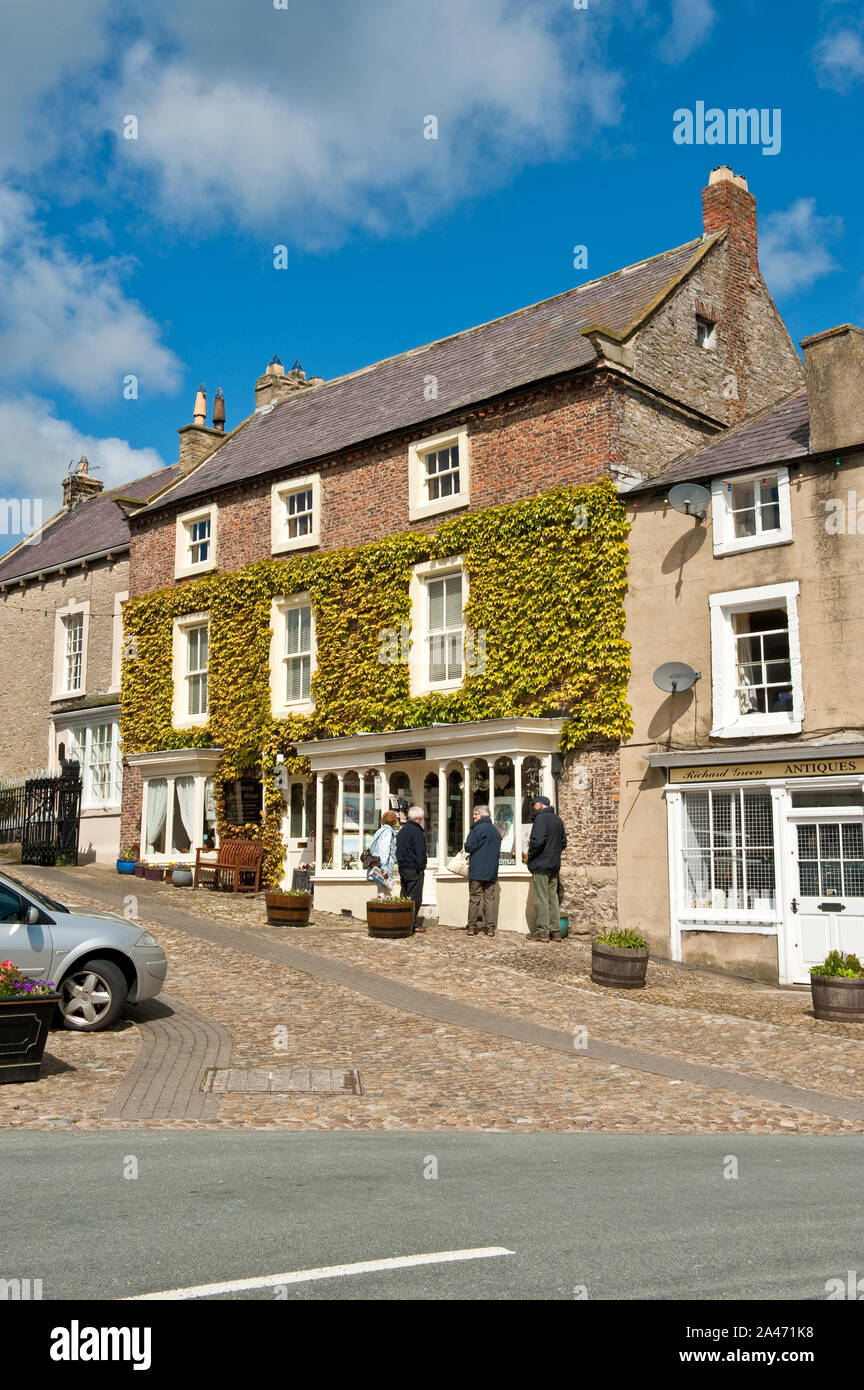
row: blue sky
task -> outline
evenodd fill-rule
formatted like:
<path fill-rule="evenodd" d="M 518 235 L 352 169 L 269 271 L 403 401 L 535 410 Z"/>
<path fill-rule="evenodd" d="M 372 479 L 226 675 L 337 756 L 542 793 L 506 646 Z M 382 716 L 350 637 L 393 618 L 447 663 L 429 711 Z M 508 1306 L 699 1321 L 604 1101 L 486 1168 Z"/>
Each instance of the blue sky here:
<path fill-rule="evenodd" d="M 274 353 L 326 379 L 531 303 L 701 234 L 700 192 L 713 165 L 730 162 L 759 200 L 761 266 L 794 340 L 839 322 L 864 322 L 860 150 L 864 141 L 864 14 L 856 0 L 589 0 L 578 9 L 573 0 L 321 0 L 153 0 L 129 14 L 109 0 L 4 0 L 3 80 L 0 91 L 0 496 L 41 497 L 45 516 L 57 508 L 64 468 L 84 450 L 109 487 L 176 459 L 176 427 L 189 421 L 198 382 L 225 390 L 229 428 L 252 410 L 254 381 Z M 705 107 L 781 110 L 779 153 L 763 154 L 760 146 L 676 145 L 673 113 Z M 572 268 L 575 245 L 588 247 L 587 270 Z M 274 247 L 288 247 L 288 269 L 274 269 Z M 124 379 L 138 377 L 138 399 L 124 399 Z M 437 140 L 423 138 L 425 117 L 437 117 Z"/>

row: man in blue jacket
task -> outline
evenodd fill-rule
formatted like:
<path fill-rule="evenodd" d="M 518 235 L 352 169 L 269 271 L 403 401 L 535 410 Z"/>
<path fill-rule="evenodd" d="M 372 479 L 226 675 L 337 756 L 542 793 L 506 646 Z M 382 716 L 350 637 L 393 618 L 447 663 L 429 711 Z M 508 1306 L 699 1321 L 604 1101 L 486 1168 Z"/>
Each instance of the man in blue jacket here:
<path fill-rule="evenodd" d="M 399 831 L 396 838 L 396 860 L 400 876 L 402 895 L 414 901 L 414 932 L 426 932 L 426 927 L 418 923 L 419 915 L 421 910 L 424 876 L 427 860 L 425 836 L 422 826 L 424 814 L 422 807 L 412 806 L 408 809 L 406 822 Z"/>
<path fill-rule="evenodd" d="M 482 929 L 488 936 L 494 936 L 497 924 L 496 893 L 502 837 L 500 832 L 491 820 L 489 806 L 476 806 L 473 813 L 473 826 L 465 842 L 464 848 L 469 857 L 469 903 L 467 932 L 476 935 Z"/>
<path fill-rule="evenodd" d="M 526 866 L 532 875 L 532 897 L 536 920 L 535 930 L 529 933 L 530 940 L 561 940 L 558 883 L 562 852 L 568 843 L 563 822 L 553 810 L 549 798 L 542 796 L 536 798 L 534 803 L 535 817 L 529 840 Z"/>

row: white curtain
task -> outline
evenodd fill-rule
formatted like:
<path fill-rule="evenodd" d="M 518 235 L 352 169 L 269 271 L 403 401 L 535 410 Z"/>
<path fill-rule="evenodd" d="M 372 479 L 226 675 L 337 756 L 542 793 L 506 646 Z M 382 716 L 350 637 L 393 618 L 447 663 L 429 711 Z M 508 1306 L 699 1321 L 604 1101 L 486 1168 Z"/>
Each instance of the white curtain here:
<path fill-rule="evenodd" d="M 163 779 L 150 779 L 147 784 L 147 854 L 156 852 L 154 847 L 164 829 L 167 811 L 167 781 Z"/>
<path fill-rule="evenodd" d="M 180 813 L 180 817 L 190 846 L 195 843 L 194 830 L 194 816 L 195 782 L 193 777 L 179 777 L 175 781 L 176 800 Z M 173 837 L 176 845 L 177 836 L 175 832 Z"/>

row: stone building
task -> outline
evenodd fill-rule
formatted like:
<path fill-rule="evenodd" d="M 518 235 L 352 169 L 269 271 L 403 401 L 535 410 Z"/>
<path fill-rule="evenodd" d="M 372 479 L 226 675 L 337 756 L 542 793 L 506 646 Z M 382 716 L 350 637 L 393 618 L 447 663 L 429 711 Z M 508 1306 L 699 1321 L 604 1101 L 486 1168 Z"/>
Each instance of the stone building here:
<path fill-rule="evenodd" d="M 631 701 L 636 729 L 621 753 L 621 799 L 618 819 L 619 909 L 622 921 L 645 935 L 656 954 L 783 984 L 809 982 L 809 969 L 833 948 L 864 953 L 864 654 L 860 638 L 864 623 L 864 331 L 847 325 L 803 340 L 806 385 L 671 466 L 660 479 L 637 484 L 626 497 L 632 521 L 626 634 L 632 644 Z M 667 661 L 700 674 L 690 688 L 659 689 L 652 676 Z M 672 489 L 686 484 L 691 491 L 690 514 L 680 509 L 687 499 Z"/>
<path fill-rule="evenodd" d="M 256 385 L 256 411 L 221 448 L 130 518 L 132 596 L 171 595 L 172 628 L 154 654 L 170 645 L 170 709 L 158 735 L 138 737 L 124 786 L 124 836 L 164 861 L 213 842 L 214 784 L 225 777 L 219 731 L 242 722 L 241 711 L 210 709 L 208 691 L 226 648 L 224 634 L 211 626 L 205 578 L 231 575 L 249 586 L 249 624 L 259 621 L 257 565 L 309 556 L 341 555 L 356 546 L 413 536 L 432 545 L 450 522 L 587 484 L 643 478 L 801 385 L 802 366 L 758 269 L 755 201 L 743 180 L 726 168 L 715 170 L 703 195 L 703 230 L 686 244 L 512 314 L 325 383 L 274 362 Z M 284 874 L 314 855 L 318 906 L 359 910 L 367 892 L 358 854 L 391 797 L 425 804 L 430 858 L 425 896 L 446 922 L 462 919 L 466 884 L 445 872 L 446 857 L 470 823 L 470 805 L 488 799 L 506 829 L 501 922 L 524 927 L 528 882 L 520 854 L 528 794 L 557 793 L 571 832 L 567 874 L 569 905 L 581 923 L 614 914 L 618 792 L 618 745 L 591 744 L 561 765 L 558 739 L 570 713 L 558 687 L 530 692 L 531 716 L 519 715 L 505 692 L 485 692 L 486 718 L 446 717 L 448 696 L 477 689 L 464 615 L 478 572 L 455 554 L 416 563 L 406 579 L 404 599 L 411 616 L 398 659 L 407 669 L 406 693 L 434 712 L 426 723 L 401 728 L 381 712 L 342 713 L 336 728 L 315 720 L 315 702 L 329 673 L 316 668 L 316 609 L 308 593 L 288 591 L 274 598 L 270 612 L 269 748 L 258 749 L 258 774 L 269 780 L 274 756 L 305 767 L 283 785 Z M 254 776 L 227 789 L 237 824 L 255 820 Z M 130 697 L 128 734 L 135 738 L 141 712 Z M 366 640 L 352 629 L 345 642 Z"/>

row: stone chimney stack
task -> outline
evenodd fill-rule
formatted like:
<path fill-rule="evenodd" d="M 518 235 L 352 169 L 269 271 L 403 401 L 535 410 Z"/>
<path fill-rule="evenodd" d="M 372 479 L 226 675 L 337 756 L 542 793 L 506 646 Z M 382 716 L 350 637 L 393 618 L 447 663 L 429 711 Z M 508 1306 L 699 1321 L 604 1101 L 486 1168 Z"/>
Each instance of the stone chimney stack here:
<path fill-rule="evenodd" d="M 277 355 L 274 355 L 264 374 L 255 383 L 255 409 L 259 410 L 263 407 L 285 399 L 299 391 L 307 389 L 312 383 L 308 382 L 299 360 L 295 362 L 290 372 L 286 373 Z M 313 379 L 317 385 L 321 379 Z"/>
<path fill-rule="evenodd" d="M 196 394 L 193 415 L 193 423 L 180 427 L 178 433 L 180 437 L 179 452 L 179 464 L 183 472 L 188 472 L 212 452 L 216 443 L 221 443 L 224 439 L 224 401 L 222 405 L 222 428 L 216 422 L 216 409 L 218 402 L 214 403 L 214 428 L 206 426 L 207 405 L 205 388 L 203 382 Z"/>
<path fill-rule="evenodd" d="M 864 330 L 852 324 L 846 324 L 806 338 L 800 344 L 803 353 L 810 420 L 810 452 L 829 452 L 857 444 L 864 444 Z"/>
<path fill-rule="evenodd" d="M 65 511 L 69 511 L 76 506 L 101 492 L 105 483 L 89 474 L 89 462 L 86 455 L 82 455 L 74 472 L 67 475 L 63 482 L 63 503 Z"/>

